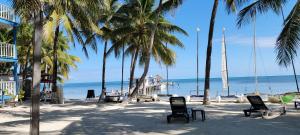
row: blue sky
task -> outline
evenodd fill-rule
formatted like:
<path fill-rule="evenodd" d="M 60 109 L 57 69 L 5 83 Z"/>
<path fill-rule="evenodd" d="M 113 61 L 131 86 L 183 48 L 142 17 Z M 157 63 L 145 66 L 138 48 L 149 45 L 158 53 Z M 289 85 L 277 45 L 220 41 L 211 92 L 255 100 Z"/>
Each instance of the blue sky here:
<path fill-rule="evenodd" d="M 169 78 L 176 79 L 191 78 L 195 78 L 196 68 L 196 30 L 197 26 L 201 29 L 200 33 L 199 64 L 200 78 L 204 77 L 206 51 L 208 31 L 211 12 L 213 4 L 213 0 L 186 0 L 181 7 L 175 10 L 173 15 L 168 17 L 170 21 L 185 29 L 189 33 L 188 37 L 180 35 L 177 35 L 180 40 L 184 43 L 185 47 L 184 49 L 178 48 L 172 48 L 177 52 L 176 64 L 169 68 Z M 251 24 L 247 25 L 240 29 L 237 29 L 235 24 L 236 16 L 235 14 L 229 15 L 226 13 L 222 0 L 221 0 L 218 10 L 216 20 L 212 56 L 212 60 L 211 77 L 221 77 L 221 48 L 222 26 L 226 27 L 228 62 L 229 77 L 249 76 L 253 76 L 253 46 L 252 42 L 253 28 Z M 274 45 L 277 36 L 281 30 L 282 24 L 282 17 L 270 12 L 265 15 L 257 17 L 257 41 L 258 45 L 257 50 L 257 61 L 258 75 L 287 75 L 292 74 L 292 70 L 277 66 Z M 79 56 L 82 60 L 82 62 L 78 64 L 78 69 L 70 71 L 70 79 L 66 82 L 100 82 L 101 78 L 102 65 L 103 43 L 99 41 L 98 46 L 98 54 L 96 54 L 90 49 L 90 58 L 88 59 L 84 56 L 80 45 L 70 51 L 71 54 Z M 110 56 L 107 61 L 107 81 L 117 81 L 121 80 L 121 58 L 117 59 L 112 56 Z M 153 61 L 151 61 L 149 75 L 154 75 L 158 74 L 162 76 L 166 76 L 166 69 L 164 65 L 157 64 Z M 125 80 L 129 79 L 129 73 L 130 57 L 126 57 L 125 68 Z M 290 1 L 288 5 L 284 8 L 286 17 L 295 1 Z M 140 76 L 143 70 L 143 67 L 137 67 L 136 77 Z M 298 57 L 295 63 L 298 72 L 300 68 L 299 58 Z"/>

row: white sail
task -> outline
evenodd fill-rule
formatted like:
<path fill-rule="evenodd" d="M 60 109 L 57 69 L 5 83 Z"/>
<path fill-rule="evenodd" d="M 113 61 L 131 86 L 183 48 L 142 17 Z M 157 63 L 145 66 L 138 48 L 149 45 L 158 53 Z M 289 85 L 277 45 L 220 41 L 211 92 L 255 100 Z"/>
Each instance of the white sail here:
<path fill-rule="evenodd" d="M 222 53 L 221 58 L 222 56 L 221 60 L 222 58 L 222 78 L 223 88 L 223 92 L 226 90 L 228 90 L 228 74 L 227 63 L 226 48 L 225 37 L 224 33 L 225 29 L 223 27 L 223 31 L 222 44 Z"/>

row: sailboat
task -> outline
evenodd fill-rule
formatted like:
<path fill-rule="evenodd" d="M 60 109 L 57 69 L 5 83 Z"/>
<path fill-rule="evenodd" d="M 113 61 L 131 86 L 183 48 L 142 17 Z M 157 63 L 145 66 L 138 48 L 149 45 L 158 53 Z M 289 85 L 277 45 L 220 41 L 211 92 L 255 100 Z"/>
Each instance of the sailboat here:
<path fill-rule="evenodd" d="M 223 33 L 222 40 L 222 52 L 221 50 L 222 56 L 221 54 L 222 66 L 221 64 L 222 68 L 221 72 L 222 76 L 222 92 L 221 96 L 222 98 L 227 97 L 233 98 L 237 97 L 234 95 L 230 95 L 229 82 L 228 75 L 227 58 L 226 42 L 225 35 L 225 29 L 223 26 L 222 33 Z M 227 90 L 227 96 L 224 96 L 224 94 Z"/>

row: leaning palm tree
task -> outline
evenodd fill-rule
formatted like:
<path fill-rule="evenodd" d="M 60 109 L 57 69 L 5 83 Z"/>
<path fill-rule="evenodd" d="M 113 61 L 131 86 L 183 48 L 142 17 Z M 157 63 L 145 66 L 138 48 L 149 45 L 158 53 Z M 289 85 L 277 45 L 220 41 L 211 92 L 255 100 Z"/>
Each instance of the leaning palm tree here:
<path fill-rule="evenodd" d="M 210 85 L 210 78 L 211 60 L 211 56 L 213 44 L 213 41 L 214 27 L 217 11 L 219 3 L 219 0 L 214 0 L 214 2 L 211 15 L 210 22 L 208 38 L 208 42 L 206 55 L 206 59 L 205 76 L 204 93 L 203 104 L 209 104 L 209 98 L 208 100 L 209 95 Z M 228 13 L 237 11 L 236 10 L 236 7 L 240 5 L 240 4 L 244 2 L 244 0 L 224 0 L 226 9 Z"/>
<path fill-rule="evenodd" d="M 157 62 L 170 65 L 175 62 L 175 53 L 163 44 L 167 42 L 175 46 L 183 47 L 183 44 L 173 35 L 171 33 L 175 32 L 187 35 L 187 33 L 183 30 L 177 26 L 172 24 L 163 18 L 162 14 L 157 17 L 157 10 L 153 10 L 155 0 L 132 0 L 120 8 L 119 12 L 119 17 L 124 19 L 120 25 L 115 29 L 113 33 L 118 33 L 119 37 L 115 39 L 112 47 L 109 51 L 110 53 L 112 49 L 115 50 L 115 54 L 119 54 L 119 51 L 123 49 L 124 43 L 127 47 L 125 54 L 132 54 L 132 60 L 130 70 L 130 89 L 132 86 L 135 64 L 139 56 L 140 65 L 143 65 L 145 67 L 149 66 L 148 59 L 147 55 L 153 56 Z M 150 36 L 153 31 L 153 25 L 156 20 L 158 21 L 156 25 L 157 29 L 154 34 L 155 38 L 153 42 L 153 46 L 150 55 L 149 52 L 149 44 L 151 41 L 151 36 Z M 137 94 L 137 89 L 139 88 L 139 84 L 135 88 L 130 94 L 133 96 Z M 144 82 L 142 78 L 139 81 L 139 83 Z"/>
<path fill-rule="evenodd" d="M 294 6 L 292 10 L 288 16 L 285 20 L 285 25 L 277 39 L 276 47 L 277 51 L 277 58 L 279 65 L 289 66 L 291 63 L 297 55 L 297 51 L 295 51 L 299 48 L 300 40 L 300 0 L 298 0 Z"/>
<path fill-rule="evenodd" d="M 284 24 L 283 22 L 284 27 L 281 32 L 277 39 L 276 45 L 277 55 L 277 61 L 279 65 L 287 67 L 291 64 L 292 64 L 293 70 L 298 92 L 299 92 L 299 88 L 298 86 L 296 73 L 294 65 L 294 59 L 297 55 L 297 52 L 298 46 L 300 42 L 300 29 L 299 25 L 300 13 L 300 1 L 298 0 L 295 4 L 293 8 L 290 12 L 287 18 L 285 20 L 282 7 L 289 1 L 285 0 L 258 0 L 243 8 L 239 13 L 237 21 L 237 25 L 239 28 L 243 25 L 248 23 L 255 17 L 257 13 L 262 14 L 263 14 L 270 10 L 274 12 L 278 15 L 280 15 L 281 14 L 284 20 Z"/>
<path fill-rule="evenodd" d="M 150 60 L 153 46 L 154 45 L 155 35 L 156 32 L 159 19 L 159 17 L 164 11 L 165 13 L 173 9 L 178 7 L 178 6 L 182 4 L 183 0 L 168 0 L 163 2 L 163 0 L 160 0 L 157 9 L 155 9 L 156 15 L 155 13 L 155 17 L 154 24 L 152 24 L 152 28 L 151 32 L 149 45 L 144 49 L 147 50 L 145 54 L 145 62 L 143 74 L 141 76 L 132 94 L 133 95 L 135 95 L 140 87 L 143 83 L 148 73 L 150 64 Z"/>
<path fill-rule="evenodd" d="M 178 7 L 180 5 L 181 5 L 183 0 L 170 0 L 162 1 L 164 0 L 159 0 L 158 7 L 153 9 L 153 12 L 156 14 L 153 14 L 154 20 L 152 24 L 150 25 L 151 29 L 149 44 L 144 48 L 145 52 L 144 54 L 145 58 L 144 70 L 136 86 L 131 95 L 136 95 L 137 92 L 139 88 L 143 83 L 148 73 L 150 64 L 150 60 L 153 46 L 154 45 L 155 35 L 157 29 L 158 21 L 159 23 L 159 18 L 162 13 L 166 13 L 171 10 Z M 154 0 L 142 0 L 142 2 L 146 2 L 153 3 Z"/>
<path fill-rule="evenodd" d="M 102 79 L 101 83 L 102 83 L 101 93 L 99 99 L 100 102 L 104 97 L 106 86 L 105 88 L 106 66 L 107 52 L 108 42 L 114 38 L 116 36 L 112 35 L 113 27 L 113 23 L 117 22 L 114 19 L 114 18 L 120 6 L 120 2 L 119 4 L 118 0 L 103 0 L 102 6 L 101 6 L 99 10 L 99 14 L 94 21 L 99 25 L 99 31 L 101 31 L 101 33 L 94 33 L 93 37 L 97 37 L 103 40 L 104 42 L 104 46 L 102 62 Z M 101 25 L 103 25 L 102 29 L 101 26 Z"/>
<path fill-rule="evenodd" d="M 31 123 L 31 128 L 30 133 L 33 135 L 38 135 L 39 133 L 39 104 L 40 90 L 41 70 L 40 66 L 41 60 L 41 53 L 43 26 L 44 16 L 43 12 L 44 10 L 45 4 L 43 1 L 39 0 L 13 0 L 13 6 L 17 14 L 19 14 L 21 17 L 26 18 L 33 21 L 34 25 L 33 47 L 33 71 L 32 82 L 33 86 L 32 98 Z"/>

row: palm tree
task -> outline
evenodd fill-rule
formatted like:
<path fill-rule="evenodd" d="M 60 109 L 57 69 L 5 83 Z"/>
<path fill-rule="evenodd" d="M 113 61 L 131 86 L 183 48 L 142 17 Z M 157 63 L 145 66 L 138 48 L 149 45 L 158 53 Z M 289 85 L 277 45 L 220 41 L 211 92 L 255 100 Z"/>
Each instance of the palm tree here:
<path fill-rule="evenodd" d="M 48 71 L 47 74 L 55 72 L 54 71 L 54 67 L 53 69 L 54 64 L 53 62 L 54 56 L 52 55 L 54 51 L 56 51 L 57 53 L 57 62 L 58 68 L 57 72 L 58 78 L 56 79 L 62 83 L 64 82 L 64 79 L 68 79 L 69 77 L 70 68 L 77 69 L 77 67 L 76 63 L 79 62 L 80 62 L 80 58 L 73 55 L 68 54 L 67 51 L 71 49 L 70 48 L 68 44 L 68 37 L 64 36 L 62 32 L 60 32 L 58 36 L 57 50 L 55 50 L 54 50 L 53 45 L 53 43 L 49 43 L 44 41 L 42 47 L 42 61 L 41 66 L 43 73 L 47 73 L 44 71 Z"/>
<path fill-rule="evenodd" d="M 30 133 L 33 135 L 39 135 L 39 101 L 41 74 L 41 50 L 43 35 L 43 27 L 45 19 L 51 20 L 51 17 L 50 17 L 52 9 L 53 9 L 52 0 L 47 1 L 39 0 L 13 0 L 13 6 L 16 12 L 22 19 L 29 20 L 33 22 L 34 31 L 33 38 L 33 76 L 32 85 L 33 83 L 32 102 L 32 106 L 31 117 L 32 115 L 31 124 L 31 128 Z M 81 9 L 86 9 L 83 11 L 90 11 L 89 14 L 93 14 L 92 10 L 93 11 L 97 9 L 92 7 L 99 4 L 94 4 L 97 2 L 101 3 L 101 0 L 93 1 L 87 1 L 81 4 L 73 4 L 77 2 L 83 2 L 81 1 L 72 1 L 72 0 L 65 3 L 74 6 L 72 11 L 80 18 L 86 18 L 86 14 L 82 14 Z M 80 26 L 81 30 L 80 32 L 75 33 L 75 35 L 87 35 L 93 27 L 93 26 L 81 23 L 77 23 L 74 25 Z M 83 40 L 78 42 L 83 43 Z M 79 8 L 78 5 L 82 5 Z M 83 22 L 89 22 L 88 20 Z M 86 49 L 85 50 L 86 53 Z"/>
<path fill-rule="evenodd" d="M 31 41 L 33 28 L 32 25 L 31 25 L 27 23 L 21 22 L 20 26 L 18 27 L 17 38 L 18 61 L 20 65 L 20 73 L 24 75 L 23 80 L 27 79 L 27 75 L 32 73 L 31 69 L 32 66 L 30 61 L 32 61 L 32 52 Z M 58 56 L 58 80 L 63 83 L 64 79 L 68 79 L 68 74 L 71 68 L 77 69 L 76 63 L 80 61 L 81 60 L 77 57 L 69 54 L 67 52 L 70 48 L 68 44 L 69 40 L 67 36 L 66 38 L 61 31 L 58 37 L 57 58 Z M 48 67 L 49 74 L 53 72 L 53 52 L 54 51 L 52 42 L 45 41 L 43 38 L 42 49 L 42 61 L 41 66 L 42 72 L 46 72 L 46 67 Z"/>
<path fill-rule="evenodd" d="M 48 41 L 53 43 L 53 77 L 52 76 L 53 82 L 53 90 L 55 93 L 57 86 L 57 76 L 58 64 L 57 60 L 58 60 L 57 56 L 58 38 L 60 31 L 66 31 L 67 34 L 71 42 L 74 43 L 74 36 L 81 45 L 86 44 L 82 41 L 84 41 L 84 37 L 82 33 L 84 33 L 84 29 L 85 31 L 91 31 L 85 29 L 87 27 L 80 27 L 84 25 L 81 24 L 92 24 L 91 20 L 88 15 L 87 11 L 88 11 L 83 5 L 89 4 L 90 1 L 86 0 L 82 1 L 58 0 L 50 0 L 49 3 L 50 8 L 49 13 L 50 18 L 45 25 L 45 37 Z M 95 3 L 92 7 L 97 6 L 101 4 L 96 3 L 100 1 L 95 1 Z M 93 44 L 90 44 L 95 46 L 94 42 L 90 42 Z M 61 26 L 62 24 L 62 28 L 60 28 Z M 95 48 L 97 47 L 92 47 Z"/>
<path fill-rule="evenodd" d="M 143 55 L 146 56 L 144 60 L 145 64 L 144 65 L 144 71 L 140 79 L 139 80 L 137 85 L 131 95 L 135 95 L 136 94 L 138 89 L 144 81 L 149 69 L 150 60 L 150 56 L 152 51 L 154 40 L 157 24 L 159 20 L 161 13 L 169 11 L 171 9 L 175 8 L 181 4 L 182 2 L 182 0 L 168 0 L 163 2 L 162 0 L 159 1 L 159 6 L 151 12 L 153 12 L 153 13 L 151 17 L 154 19 L 152 22 L 148 22 L 148 27 L 151 27 L 150 39 L 148 43 L 150 44 L 143 47 L 144 52 Z M 127 2 L 129 3 L 125 5 L 127 5 L 130 6 L 139 3 L 150 3 L 146 6 L 151 6 L 152 8 L 154 4 L 154 0 L 132 0 Z M 127 7 L 127 9 L 125 9 L 123 13 L 130 13 L 130 11 Z M 123 33 L 125 33 L 122 31 L 126 29 L 119 29 L 118 32 Z M 135 10 L 135 7 L 133 6 L 132 10 Z"/>
<path fill-rule="evenodd" d="M 255 17 L 257 13 L 263 14 L 270 10 L 274 12 L 278 15 L 282 14 L 284 21 L 283 26 L 284 24 L 284 26 L 280 34 L 277 39 L 276 43 L 277 57 L 277 61 L 280 66 L 284 66 L 286 67 L 292 64 L 298 92 L 299 92 L 298 84 L 297 82 L 297 78 L 294 65 L 294 59 L 297 55 L 297 49 L 300 42 L 299 35 L 300 37 L 300 29 L 299 24 L 300 15 L 299 17 L 300 9 L 300 1 L 298 0 L 295 4 L 293 8 L 286 19 L 284 19 L 283 11 L 282 7 L 287 3 L 287 0 L 279 0 L 275 1 L 269 0 L 256 0 L 258 1 L 254 2 L 247 6 L 239 12 L 238 18 L 237 20 L 237 24 L 239 28 L 243 25 L 249 23 L 251 19 Z"/>
<path fill-rule="evenodd" d="M 33 87 L 32 98 L 31 125 L 31 129 L 30 131 L 31 135 L 38 135 L 39 133 L 39 104 L 40 90 L 41 70 L 40 66 L 41 60 L 41 51 L 42 41 L 43 25 L 44 17 L 43 12 L 43 8 L 45 3 L 39 0 L 13 0 L 13 5 L 15 10 L 20 16 L 29 19 L 27 20 L 32 19 L 34 24 L 33 48 L 33 77 L 32 81 Z"/>
<path fill-rule="evenodd" d="M 159 18 L 156 18 L 157 14 L 157 10 L 153 10 L 154 4 L 154 0 L 132 0 L 121 7 L 119 11 L 119 17 L 124 19 L 120 25 L 114 30 L 115 36 L 118 32 L 118 38 L 114 42 L 112 48 L 108 51 L 109 53 L 115 50 L 115 54 L 119 55 L 119 50 L 122 49 L 125 43 L 127 47 L 125 54 L 132 54 L 132 59 L 130 71 L 130 89 L 132 86 L 135 66 L 138 56 L 140 60 L 140 65 L 147 66 L 149 48 L 148 44 L 151 40 L 150 36 L 153 29 L 153 23 L 158 19 L 157 29 L 155 32 L 155 40 L 153 41 L 153 45 L 150 55 L 154 57 L 157 62 L 162 62 L 165 64 L 173 64 L 175 61 L 175 53 L 166 47 L 165 47 L 164 43 L 167 42 L 173 45 L 183 47 L 183 45 L 175 36 L 169 33 L 176 32 L 181 33 L 187 35 L 187 33 L 183 30 L 177 26 L 172 24 L 164 19 L 162 15 L 159 15 Z M 136 86 L 134 91 L 131 94 L 132 96 L 136 94 L 138 86 Z M 141 78 L 139 82 L 143 81 Z"/>
<path fill-rule="evenodd" d="M 209 95 L 210 83 L 210 77 L 211 61 L 211 57 L 213 42 L 214 27 L 215 21 L 216 16 L 219 3 L 219 0 L 214 0 L 214 2 L 213 6 L 210 20 L 210 24 L 208 38 L 208 42 L 206 56 L 206 61 L 205 74 L 205 78 L 204 93 L 203 104 L 209 104 L 209 98 L 208 100 Z M 226 7 L 226 9 L 228 13 L 233 12 L 235 12 L 237 6 L 239 6 L 245 0 L 224 0 Z"/>
<path fill-rule="evenodd" d="M 291 63 L 297 55 L 297 51 L 296 51 L 300 42 L 300 26 L 299 28 L 300 22 L 299 23 L 300 15 L 300 0 L 298 0 L 294 6 L 292 10 L 285 20 L 285 25 L 277 39 L 276 45 L 277 53 L 277 58 L 279 65 L 289 66 Z"/>
<path fill-rule="evenodd" d="M 163 0 L 160 0 L 157 9 L 155 9 L 155 17 L 154 24 L 152 24 L 152 26 L 149 45 L 147 46 L 146 46 L 145 50 L 147 50 L 145 54 L 144 52 L 145 58 L 145 60 L 144 71 L 139 80 L 136 87 L 135 88 L 132 94 L 133 95 L 135 95 L 140 87 L 143 83 L 145 79 L 146 75 L 147 76 L 150 64 L 150 59 L 152 51 L 153 45 L 154 45 L 155 35 L 157 28 L 158 23 L 159 21 L 159 17 L 163 12 L 167 12 L 171 10 L 172 9 L 176 8 L 180 5 L 182 4 L 183 0 L 168 0 L 163 2 Z"/>
<path fill-rule="evenodd" d="M 32 40 L 33 34 L 33 25 L 25 20 L 21 20 L 21 22 L 18 27 L 17 32 L 17 44 L 16 44 L 18 55 L 18 62 L 20 66 L 20 70 L 19 71 L 20 75 L 22 75 L 22 82 L 25 82 L 26 78 L 28 78 L 30 64 L 32 61 L 32 56 L 33 52 L 32 48 L 33 44 Z M 25 83 L 22 83 L 21 89 L 25 90 Z M 30 91 L 25 91 L 25 93 L 28 92 Z"/>
<path fill-rule="evenodd" d="M 103 32 L 101 33 L 96 33 L 93 35 L 91 36 L 96 37 L 98 37 L 104 40 L 104 47 L 102 63 L 102 87 L 101 94 L 99 98 L 99 101 L 101 101 L 104 97 L 106 87 L 105 86 L 106 63 L 107 55 L 107 50 L 108 42 L 114 38 L 113 34 L 112 36 L 111 34 L 113 30 L 113 23 L 115 22 L 114 18 L 116 13 L 120 6 L 120 2 L 119 4 L 118 0 L 103 0 L 102 6 L 101 7 L 99 11 L 99 15 L 96 17 L 95 21 L 99 26 L 99 31 Z M 102 24 L 103 26 L 104 27 L 100 28 Z"/>
<path fill-rule="evenodd" d="M 18 58 L 18 62 L 20 65 L 20 74 L 22 74 L 22 82 L 25 82 L 26 79 L 28 74 L 30 62 L 32 60 L 30 56 L 32 56 L 33 51 L 32 50 L 32 40 L 33 34 L 32 36 L 33 31 L 33 27 L 30 23 L 26 22 L 23 22 L 26 20 L 21 20 L 21 24 L 18 26 L 17 35 L 17 44 Z M 23 90 L 25 90 L 25 83 L 23 83 Z"/>
<path fill-rule="evenodd" d="M 300 11 L 300 1 L 298 0 L 293 9 L 288 17 L 284 22 L 284 27 L 282 31 L 277 40 L 276 47 L 277 51 L 277 58 L 279 65 L 281 65 L 288 66 L 291 62 L 296 54 L 297 42 L 299 42 L 299 38 L 297 41 L 297 36 L 300 31 L 299 29 L 297 30 L 298 25 L 296 24 L 299 24 L 297 20 L 297 11 Z M 258 0 L 254 2 L 245 7 L 239 12 L 237 20 L 237 24 L 238 28 L 241 28 L 243 24 L 244 25 L 251 22 L 251 20 L 253 20 L 257 13 L 262 14 L 263 14 L 271 10 L 272 11 L 278 15 L 280 15 L 282 10 L 282 8 L 287 2 L 287 0 L 278 0 L 274 1 L 270 0 Z"/>

